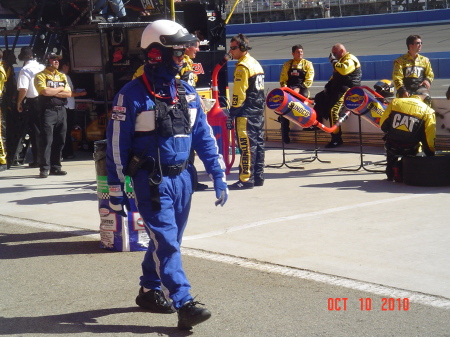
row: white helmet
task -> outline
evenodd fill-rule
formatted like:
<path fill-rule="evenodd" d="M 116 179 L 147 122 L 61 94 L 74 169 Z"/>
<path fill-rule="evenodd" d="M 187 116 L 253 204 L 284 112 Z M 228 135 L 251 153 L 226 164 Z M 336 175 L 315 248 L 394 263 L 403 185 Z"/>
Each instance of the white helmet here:
<path fill-rule="evenodd" d="M 188 47 L 194 43 L 196 43 L 196 37 L 192 36 L 184 27 L 177 23 L 173 21 L 169 20 L 158 20 L 151 23 L 144 29 L 141 40 L 141 48 L 146 49 L 153 43 L 158 43 L 165 47 L 173 48 L 176 49 Z"/>

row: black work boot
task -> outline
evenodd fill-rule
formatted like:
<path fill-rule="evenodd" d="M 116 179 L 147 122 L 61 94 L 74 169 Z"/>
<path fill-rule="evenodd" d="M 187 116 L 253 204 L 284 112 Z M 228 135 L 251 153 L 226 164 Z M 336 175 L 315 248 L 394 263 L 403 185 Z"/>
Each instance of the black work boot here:
<path fill-rule="evenodd" d="M 172 307 L 171 303 L 167 300 L 161 290 L 149 290 L 148 292 L 144 292 L 142 286 L 139 291 L 139 294 L 136 298 L 136 304 L 142 308 L 149 310 L 156 313 L 173 313 L 176 311 Z"/>
<path fill-rule="evenodd" d="M 332 133 L 331 141 L 326 145 L 325 144 L 325 148 L 334 148 L 339 146 L 343 144 L 342 135 L 341 137 L 342 133 L 340 132 L 336 134 Z"/>
<path fill-rule="evenodd" d="M 193 326 L 201 323 L 207 320 L 211 317 L 211 312 L 205 308 L 200 308 L 196 305 L 203 305 L 201 302 L 187 301 L 178 311 L 178 329 L 183 330 L 190 330 Z"/>
<path fill-rule="evenodd" d="M 228 185 L 228 189 L 231 190 L 238 190 L 251 189 L 254 187 L 254 183 L 242 182 L 240 180 L 230 185 Z"/>

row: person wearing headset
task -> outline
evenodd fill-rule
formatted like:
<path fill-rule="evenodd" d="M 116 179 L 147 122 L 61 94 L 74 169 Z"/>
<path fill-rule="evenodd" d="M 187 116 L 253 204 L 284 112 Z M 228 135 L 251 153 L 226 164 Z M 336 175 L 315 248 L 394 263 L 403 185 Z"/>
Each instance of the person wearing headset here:
<path fill-rule="evenodd" d="M 237 144 L 241 154 L 239 166 L 239 180 L 228 187 L 233 190 L 250 189 L 256 186 L 263 186 L 264 182 L 264 109 L 265 102 L 264 87 L 264 72 L 259 62 L 252 57 L 248 52 L 251 48 L 248 40 L 243 34 L 239 34 L 231 38 L 230 45 L 230 55 L 237 61 L 234 73 L 234 82 L 231 107 L 229 111 L 230 117 L 235 119 L 235 124 Z"/>
<path fill-rule="evenodd" d="M 107 127 L 107 154 L 106 159 L 110 209 L 119 215 L 126 216 L 127 198 L 124 189 L 125 175 L 131 176 L 138 209 L 151 240 L 143 261 L 139 292 L 136 301 L 137 305 L 153 312 L 173 313 L 172 306 L 178 313 L 178 329 L 189 330 L 194 326 L 210 318 L 211 313 L 190 295 L 190 284 L 183 268 L 180 249 L 182 237 L 187 224 L 195 181 L 195 174 L 189 158 L 192 148 L 197 152 L 214 184 L 217 205 L 224 205 L 229 197 L 225 174 L 225 166 L 200 103 L 200 98 L 194 88 L 176 77 L 183 64 L 185 49 L 195 41 L 184 27 L 170 20 L 157 20 L 147 25 L 142 34 L 141 43 L 146 59 L 143 74 L 125 85 L 114 97 L 111 119 Z M 162 288 L 167 290 L 171 303 L 165 297 Z"/>

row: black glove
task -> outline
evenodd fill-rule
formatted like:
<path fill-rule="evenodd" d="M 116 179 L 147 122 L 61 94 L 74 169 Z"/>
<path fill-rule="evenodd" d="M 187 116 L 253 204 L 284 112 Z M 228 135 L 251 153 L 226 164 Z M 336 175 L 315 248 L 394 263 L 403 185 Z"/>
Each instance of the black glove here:
<path fill-rule="evenodd" d="M 226 126 L 228 130 L 233 130 L 234 128 L 233 122 L 233 118 L 229 116 L 227 117 Z"/>
<path fill-rule="evenodd" d="M 329 61 L 334 65 L 337 61 L 338 63 L 338 61 L 335 56 L 331 53 L 330 52 L 329 59 Z"/>

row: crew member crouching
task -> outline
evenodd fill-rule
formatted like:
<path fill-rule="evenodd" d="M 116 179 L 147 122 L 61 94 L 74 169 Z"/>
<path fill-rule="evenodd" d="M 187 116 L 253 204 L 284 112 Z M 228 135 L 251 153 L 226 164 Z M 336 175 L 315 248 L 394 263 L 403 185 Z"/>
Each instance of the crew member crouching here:
<path fill-rule="evenodd" d="M 387 160 L 386 173 L 388 181 L 402 182 L 401 165 L 401 161 L 398 160 L 400 156 L 411 155 L 415 155 L 421 150 L 428 156 L 433 156 L 435 152 L 436 122 L 435 115 L 435 111 L 423 102 L 428 96 L 424 94 L 422 95 L 414 95 L 407 98 L 395 98 L 388 106 L 381 118 L 380 123 L 381 128 L 385 133 L 385 146 L 387 154 Z"/>

